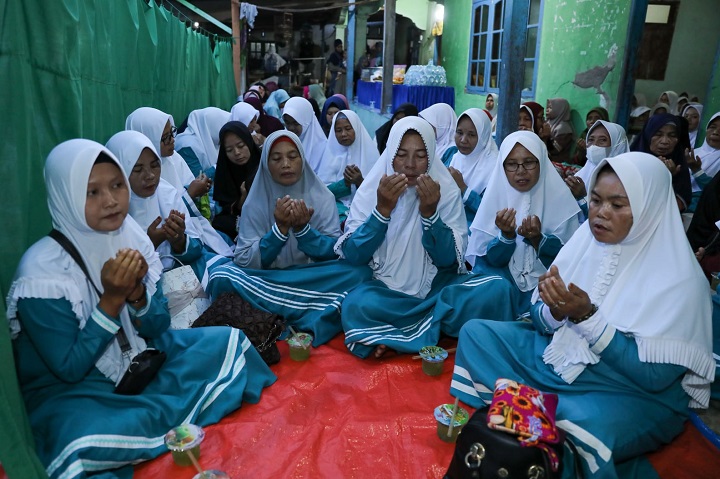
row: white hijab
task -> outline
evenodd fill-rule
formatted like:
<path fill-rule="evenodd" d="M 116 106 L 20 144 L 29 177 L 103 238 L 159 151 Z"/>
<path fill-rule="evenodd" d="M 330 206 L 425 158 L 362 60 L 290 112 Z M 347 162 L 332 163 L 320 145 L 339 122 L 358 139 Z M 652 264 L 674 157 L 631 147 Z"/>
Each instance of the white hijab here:
<path fill-rule="evenodd" d="M 325 235 L 335 238 L 341 235 L 338 212 L 334 196 L 311 169 L 306 159 L 301 141 L 294 133 L 284 130 L 280 130 L 273 133 L 267 138 L 255 178 L 243 208 L 243 213 L 239 221 L 237 243 L 234 262 L 243 267 L 257 269 L 262 268 L 259 258 L 253 253 L 257 243 L 269 232 L 275 222 L 274 215 L 277 199 L 288 195 L 293 199 L 303 199 L 308 207 L 315 209 L 310 221 L 310 226 Z M 286 137 L 294 142 L 303 160 L 302 177 L 298 182 L 290 186 L 283 186 L 273 180 L 268 169 L 268 159 L 275 141 L 281 137 Z M 289 238 L 270 268 L 282 269 L 290 266 L 310 263 L 311 259 L 299 250 L 294 233 L 290 229 Z"/>
<path fill-rule="evenodd" d="M 173 209 L 185 214 L 186 220 L 186 234 L 191 237 L 200 239 L 200 234 L 195 228 L 194 222 L 190 220 L 190 215 L 182 199 L 175 189 L 166 181 L 161 179 L 153 195 L 146 198 L 140 197 L 130 190 L 130 197 L 129 214 L 146 232 L 151 223 L 159 216 L 165 220 Z M 106 146 L 117 158 L 127 178 L 129 177 L 138 160 L 141 153 L 145 147 L 158 156 L 151 142 L 142 134 L 132 131 L 121 131 L 110 138 Z M 171 268 L 177 266 L 171 257 L 172 253 L 169 241 L 165 241 L 156 248 L 160 255 L 165 268 Z"/>
<path fill-rule="evenodd" d="M 666 114 L 667 113 L 673 114 L 670 105 L 666 103 L 660 102 L 659 102 L 652 107 L 650 115 L 651 117 L 655 115 L 657 111 L 657 110 L 661 108 L 666 110 Z"/>
<path fill-rule="evenodd" d="M 632 110 L 630 114 L 631 119 L 632 118 L 636 118 L 647 112 L 652 112 L 651 108 L 648 107 L 643 105 L 644 106 L 639 106 Z"/>
<path fill-rule="evenodd" d="M 230 121 L 238 121 L 242 123 L 247 127 L 253 120 L 257 120 L 259 117 L 259 113 L 253 106 L 248 103 L 242 102 L 237 102 L 232 108 L 230 114 Z"/>
<path fill-rule="evenodd" d="M 191 112 L 188 118 L 187 127 L 183 132 L 177 136 L 175 148 L 178 150 L 188 147 L 192 149 L 199 161 L 203 170 L 216 166 L 219 150 L 219 132 L 223 125 L 230 120 L 230 113 L 214 106 L 201 109 L 195 110 Z"/>
<path fill-rule="evenodd" d="M 449 105 L 445 103 L 437 103 L 419 112 L 419 116 L 429 122 L 435 128 L 436 142 L 436 154 L 438 161 L 441 161 L 444 154 L 448 149 L 455 146 L 454 138 L 457 122 L 457 116 L 453 108 Z"/>
<path fill-rule="evenodd" d="M 590 230 L 590 221 L 584 223 L 560 252 L 553 263 L 566 284 L 573 283 L 588 293 L 592 302 L 597 305 L 602 318 L 622 333 L 633 336 L 637 344 L 640 361 L 650 363 L 671 363 L 689 368 L 681 384 L 691 398 L 691 406 L 707 407 L 715 368 L 713 357 L 711 321 L 712 307 L 707 282 L 688 243 L 677 207 L 669 172 L 654 156 L 639 152 L 630 152 L 601 162 L 588 184 L 592 190 L 602 166 L 609 164 L 620 179 L 628 195 L 633 217 L 633 224 L 627 237 L 618 244 L 607 244 L 596 241 Z M 600 360 L 589 348 L 588 342 L 571 330 L 572 326 L 566 323 L 556 331 L 550 344 L 545 350 L 544 361 L 552 366 L 569 384 L 589 365 Z M 536 290 L 533 301 L 539 297 Z"/>
<path fill-rule="evenodd" d="M 458 151 L 453 157 L 449 165 L 462 173 L 465 184 L 479 195 L 487 188 L 491 174 L 497 162 L 498 154 L 498 149 L 492 138 L 491 123 L 485 112 L 477 108 L 471 108 L 462 113 L 458 121 L 464 116 L 469 117 L 475 126 L 477 133 L 478 141 L 476 146 L 470 154 L 465 155 Z"/>
<path fill-rule="evenodd" d="M 362 173 L 363 177 L 367 176 L 377 160 L 379 155 L 375 144 L 356 113 L 350 110 L 340 110 L 333 118 L 325 151 L 317 173 L 320 179 L 327 185 L 334 183 L 344 178 L 344 172 L 346 167 L 351 164 L 356 164 Z M 340 145 L 335 134 L 335 123 L 342 114 L 349 121 L 355 133 L 355 141 L 348 147 Z M 349 202 L 351 197 L 347 196 L 343 201 Z"/>
<path fill-rule="evenodd" d="M 283 115 L 288 115 L 303 127 L 300 137 L 305 153 L 305 157 L 312 170 L 317 174 L 327 143 L 327 139 L 316 117 L 311 104 L 307 99 L 300 97 L 294 97 L 287 100 L 282 112 Z"/>
<path fill-rule="evenodd" d="M 47 201 L 54 228 L 63 233 L 77 249 L 85 264 L 93 284 L 102 292 L 101 270 L 107 260 L 116 256 L 120 249 L 131 248 L 140 251 L 147 261 L 149 268 L 144 282 L 149 293 L 154 294 L 157 282 L 162 274 L 162 267 L 147 235 L 129 215 L 118 230 L 110 232 L 98 232 L 89 227 L 85 215 L 85 206 L 89 176 L 99 154 L 104 153 L 114 161 L 122 171 L 120 164 L 110 151 L 94 141 L 82 139 L 73 139 L 61 143 L 50 152 L 45 165 L 44 174 L 48 197 Z M 78 320 L 78 328 L 82 329 L 98 303 L 99 298 L 93 287 L 87 282 L 81 269 L 59 244 L 48 236 L 38 241 L 23 255 L 8 296 L 8 308 L 7 315 L 14 338 L 19 333 L 20 325 L 17 316 L 17 300 L 24 298 L 65 299 L 69 301 Z M 117 341 L 113 339 L 95 364 L 102 373 L 116 382 L 128 367 L 128 361 L 124 359 Z M 130 358 L 147 348 L 146 343 L 134 330 L 126 305 L 120 312 L 120 320 L 131 347 Z"/>
<path fill-rule="evenodd" d="M 703 169 L 709 176 L 714 177 L 720 170 L 720 149 L 716 149 L 709 145 L 706 138 L 703 145 L 699 148 L 695 150 L 695 155 L 700 157 Z M 712 122 L 720 117 L 720 112 L 716 112 L 706 124 L 706 129 Z"/>
<path fill-rule="evenodd" d="M 666 94 L 668 98 L 668 103 L 669 108 L 668 112 L 675 115 L 679 114 L 678 109 L 677 111 L 679 96 L 676 92 L 672 91 L 664 91 L 658 98 L 658 104 L 662 104 L 660 98 L 664 94 Z"/>
<path fill-rule="evenodd" d="M 703 110 L 704 108 L 702 104 L 696 103 L 689 103 L 683 108 L 682 115 L 683 117 L 687 110 L 691 108 L 696 110 L 700 119 L 702 119 Z M 695 130 L 689 131 L 690 144 L 692 148 L 696 148 L 695 147 L 697 141 L 697 137 L 699 129 L 699 122 L 698 126 Z"/>
<path fill-rule="evenodd" d="M 601 124 L 608 132 L 611 141 L 611 145 L 607 151 L 606 158 L 614 157 L 630 151 L 626 133 L 623 127 L 615 123 L 608 122 L 603 120 L 597 120 L 588 131 L 586 138 L 586 142 L 593 130 Z M 581 169 L 575 176 L 580 177 L 587 186 L 592 174 L 601 160 L 588 155 L 586 164 Z"/>
<path fill-rule="evenodd" d="M 174 127 L 174 120 L 172 116 L 157 109 L 148 107 L 142 107 L 137 109 L 127 117 L 124 129 L 138 131 L 148 137 L 158 153 L 162 151 L 162 137 L 164 129 L 168 121 Z M 185 194 L 185 186 L 189 185 L 195 178 L 192 172 L 182 157 L 174 150 L 172 155 L 168 157 L 161 157 L 162 167 L 162 177 L 176 188 L 181 194 Z"/>
<path fill-rule="evenodd" d="M 579 208 L 576 201 L 548 157 L 547 149 L 544 143 L 535 133 L 528 131 L 518 131 L 507 136 L 500 146 L 498 161 L 475 218 L 470 228 L 470 241 L 466 258 L 473 266 L 477 258 L 486 255 L 489 243 L 499 236 L 500 231 L 495 222 L 497 212 L 505 208 L 515 208 L 518 228 L 524 218 L 534 214 L 540 219 L 542 234 L 556 236 L 565 244 L 579 226 L 578 218 Z M 524 146 L 539 160 L 540 176 L 536 185 L 528 192 L 520 192 L 511 186 L 507 179 L 503 166 L 505 160 L 517 143 Z M 525 243 L 522 236 L 516 235 L 516 247 L 509 265 L 510 272 L 518 288 L 522 291 L 530 291 L 537 286 L 538 278 L 547 271 L 533 247 Z"/>
<path fill-rule="evenodd" d="M 490 110 L 485 110 L 488 111 L 494 120 L 497 115 L 499 110 L 499 94 L 489 93 L 486 98 L 487 100 L 487 97 L 492 97 L 494 102 L 494 107 Z"/>
<path fill-rule="evenodd" d="M 446 168 L 435 153 L 435 136 L 429 123 L 418 117 L 404 117 L 391 128 L 386 149 L 358 189 L 351 206 L 345 226 L 345 233 L 336 243 L 335 252 L 342 256 L 342 244 L 371 214 L 377 203 L 377 189 L 382 176 L 394 174 L 393 162 L 404 135 L 409 129 L 418 132 L 424 141 L 428 154 L 428 174 L 440 184 L 441 196 L 437 209 L 440 219 L 453 231 L 459 274 L 466 273 L 463 257 L 467 242 L 467 223 L 459 189 Z M 421 298 L 425 297 L 430 290 L 437 269 L 422 244 L 422 227 L 418 195 L 412 186 L 402 194 L 391 214 L 391 218 L 385 238 L 374 254 L 370 264 L 374 272 L 374 278 L 382 281 L 388 288 Z"/>
<path fill-rule="evenodd" d="M 191 214 L 186 217 L 186 221 L 194 223 L 194 230 L 202 235 L 202 241 L 219 255 L 229 257 L 233 256 L 233 248 L 228 245 L 201 213 L 187 192 L 185 185 L 189 185 L 195 178 L 181 155 L 174 151 L 171 157 L 161 157 L 161 178 L 172 185 L 183 199 L 186 207 Z M 139 132 L 145 135 L 150 141 L 156 155 L 162 150 L 156 149 L 162 147 L 161 138 L 164 127 L 168 120 L 173 124 L 173 117 L 154 108 L 142 107 L 133 112 L 126 120 L 126 130 Z M 133 166 L 130 166 L 130 170 L 126 170 L 126 176 L 129 176 Z"/>

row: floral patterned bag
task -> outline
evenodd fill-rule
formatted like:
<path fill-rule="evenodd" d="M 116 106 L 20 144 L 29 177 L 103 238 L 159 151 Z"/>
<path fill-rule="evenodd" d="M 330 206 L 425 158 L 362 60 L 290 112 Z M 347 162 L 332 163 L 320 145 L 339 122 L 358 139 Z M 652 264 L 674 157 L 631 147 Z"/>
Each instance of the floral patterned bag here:
<path fill-rule="evenodd" d="M 475 411 L 458 436 L 455 452 L 444 479 L 534 478 L 557 479 L 563 476 L 562 461 L 565 443 L 573 454 L 574 471 L 570 477 L 582 479 L 583 473 L 575 447 L 562 430 L 555 426 L 555 413 L 558 402 L 558 395 L 545 393 L 515 381 L 500 378 L 496 382 L 494 395 L 489 407 Z"/>
<path fill-rule="evenodd" d="M 560 443 L 561 439 L 555 424 L 555 414 L 558 402 L 558 395 L 545 393 L 526 385 L 508 379 L 500 378 L 496 381 L 494 395 L 487 416 L 487 424 L 489 428 L 515 434 L 523 447 L 538 447 L 548 454 L 553 471 L 557 471 L 559 463 L 558 455 L 553 447 L 548 446 Z"/>

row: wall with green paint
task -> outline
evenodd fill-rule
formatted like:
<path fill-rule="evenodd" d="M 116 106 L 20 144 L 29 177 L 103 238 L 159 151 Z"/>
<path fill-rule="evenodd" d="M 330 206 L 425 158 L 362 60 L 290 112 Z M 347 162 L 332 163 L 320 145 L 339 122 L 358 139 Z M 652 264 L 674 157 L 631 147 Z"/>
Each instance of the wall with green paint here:
<path fill-rule="evenodd" d="M 702 117 L 700 123 L 701 127 L 698 133 L 698 145 L 703 144 L 705 133 L 705 128 L 711 117 L 720 110 L 720 42 L 718 42 L 715 55 L 710 78 L 707 88 L 703 93 L 704 98 L 703 100 L 704 108 Z"/>
<path fill-rule="evenodd" d="M 445 18 L 442 39 L 441 64 L 445 68 L 449 86 L 455 87 L 455 111 L 461 112 L 469 108 L 475 107 L 484 108 L 485 95 L 467 93 L 465 89 L 467 83 L 472 5 L 472 0 L 447 0 L 445 4 Z"/>
<path fill-rule="evenodd" d="M 540 38 L 541 44 L 538 64 L 535 99 L 544 104 L 548 98 L 561 97 L 568 99 L 575 112 L 573 116 L 578 131 L 583 130 L 585 112 L 599 104 L 609 106 L 612 115 L 615 110 L 631 4 L 626 0 L 606 0 L 602 2 L 587 2 L 581 3 L 556 0 L 544 0 Z M 484 107 L 484 95 L 466 93 L 468 53 L 472 0 L 456 0 L 445 2 L 445 24 L 442 53 L 443 64 L 448 74 L 448 83 L 456 88 L 456 111 L 472 107 Z M 597 74 L 581 75 L 576 79 L 579 84 L 598 83 L 603 94 L 597 92 L 596 88 L 582 88 L 573 84 L 577 74 L 590 71 L 596 67 Z"/>
<path fill-rule="evenodd" d="M 602 2 L 588 2 L 582 3 L 545 0 L 540 36 L 541 42 L 536 85 L 536 100 L 543 105 L 548 98 L 561 97 L 567 99 L 574 111 L 573 120 L 578 132 L 585 128 L 584 119 L 586 112 L 597 105 L 607 108 L 612 119 L 615 111 L 625 49 L 625 44 L 630 14 L 630 3 L 626 0 L 606 0 Z"/>
<path fill-rule="evenodd" d="M 680 4 L 664 81 L 636 80 L 635 90 L 646 95 L 648 106 L 652 107 L 663 91 L 672 90 L 679 93 L 684 91 L 689 93 L 698 95 L 703 103 L 712 71 L 716 49 L 720 36 L 718 6 L 718 0 L 682 0 Z"/>
<path fill-rule="evenodd" d="M 428 21 L 428 15 L 435 13 L 429 11 L 429 4 L 428 0 L 396 0 L 396 14 L 398 14 L 408 18 L 414 23 L 417 28 L 425 29 Z"/>

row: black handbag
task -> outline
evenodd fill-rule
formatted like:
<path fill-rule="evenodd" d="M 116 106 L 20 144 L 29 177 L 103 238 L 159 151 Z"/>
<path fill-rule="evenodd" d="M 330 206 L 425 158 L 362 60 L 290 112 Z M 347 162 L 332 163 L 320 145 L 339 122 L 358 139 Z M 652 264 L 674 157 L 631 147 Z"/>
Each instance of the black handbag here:
<path fill-rule="evenodd" d="M 268 366 L 280 362 L 280 353 L 276 341 L 285 329 L 285 324 L 281 316 L 257 309 L 237 294 L 229 293 L 224 293 L 214 300 L 208 309 L 195 320 L 192 327 L 219 326 L 229 326 L 242 330 L 259 353 Z"/>
<path fill-rule="evenodd" d="M 147 348 L 132 358 L 128 368 L 116 386 L 114 392 L 123 395 L 136 395 L 141 393 L 157 374 L 167 357 L 165 352 L 152 348 Z M 123 355 L 126 355 L 131 349 L 124 331 L 120 329 L 117 334 L 118 339 Z"/>
<path fill-rule="evenodd" d="M 562 475 L 562 460 L 565 443 L 573 451 L 575 460 L 575 473 L 573 477 L 582 479 L 582 471 L 579 466 L 577 453 L 573 444 L 567 440 L 563 431 L 558 428 L 561 438 L 560 442 L 552 446 L 561 461 L 557 471 L 552 470 L 548 455 L 539 447 L 523 447 L 515 435 L 487 427 L 487 409 L 480 409 L 474 413 L 458 435 L 455 451 L 449 467 L 443 479 L 496 479 L 500 478 L 515 479 L 559 479 Z"/>
<path fill-rule="evenodd" d="M 166 359 L 166 353 L 152 348 L 148 348 L 131 359 L 128 368 L 116 386 L 114 392 L 123 395 L 139 395 L 153 379 Z M 82 258 L 74 245 L 60 231 L 53 229 L 48 235 L 62 246 L 79 266 L 100 298 L 102 294 L 89 276 L 87 269 Z M 130 346 L 125 331 L 122 328 L 115 334 L 124 357 L 129 357 Z"/>

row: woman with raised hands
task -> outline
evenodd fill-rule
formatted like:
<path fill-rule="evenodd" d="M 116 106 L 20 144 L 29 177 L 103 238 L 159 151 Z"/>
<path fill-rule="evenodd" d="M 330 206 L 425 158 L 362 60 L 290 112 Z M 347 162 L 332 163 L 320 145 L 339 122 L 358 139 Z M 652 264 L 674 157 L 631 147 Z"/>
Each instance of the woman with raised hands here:
<path fill-rule="evenodd" d="M 500 148 L 498 162 L 470 230 L 470 241 L 466 256 L 467 261 L 473 266 L 473 272 L 501 274 L 515 286 L 515 304 L 517 314 L 522 315 L 528 311 L 532 292 L 537 285 L 538 278 L 545 273 L 557 254 L 579 226 L 578 214 L 580 210 L 574 198 L 549 159 L 544 142 L 534 133 L 527 131 L 519 131 L 507 136 Z"/>
<path fill-rule="evenodd" d="M 335 246 L 335 251 L 352 264 L 369 265 L 373 271 L 373 280 L 359 286 L 349 293 L 342 306 L 342 318 L 346 345 L 353 354 L 363 358 L 370 356 L 381 357 L 388 348 L 405 353 L 418 351 L 421 347 L 436 344 L 442 332 L 455 337 L 463 322 L 481 313 L 511 320 L 509 283 L 498 276 L 467 275 L 464 258 L 467 241 L 467 224 L 462 204 L 460 191 L 446 168 L 435 154 L 435 136 L 431 125 L 420 117 L 407 117 L 398 121 L 392 128 L 386 149 L 358 190 L 352 202 L 344 233 Z"/>
<path fill-rule="evenodd" d="M 248 193 L 238 224 L 238 233 L 234 264 L 216 263 L 211 269 L 208 290 L 213 298 L 224 292 L 236 292 L 256 307 L 281 315 L 298 330 L 312 332 L 315 346 L 325 343 L 341 331 L 339 308 L 347 292 L 370 277 L 370 269 L 366 266 L 353 266 L 345 261 L 337 261 L 338 256 L 334 251 L 335 242 L 340 235 L 340 224 L 334 196 L 312 170 L 307 162 L 301 140 L 291 132 L 285 130 L 274 133 L 268 137 L 252 187 Z"/>
<path fill-rule="evenodd" d="M 627 153 L 602 161 L 591 177 L 589 217 L 558 254 L 548 272 L 542 275 L 533 296 L 532 323 L 476 320 L 468 322 L 461 331 L 450 393 L 475 408 L 491 402 L 496 379 L 503 378 L 519 381 L 544 392 L 559 394 L 556 421 L 581 452 L 578 458 L 586 477 L 636 477 L 639 456 L 669 442 L 683 430 L 689 407 L 707 408 L 715 367 L 712 350 L 710 290 L 686 240 L 667 169 L 653 156 L 643 153 Z M 563 478 L 573 477 L 572 455 L 565 454 Z"/>
<path fill-rule="evenodd" d="M 169 332 L 170 316 L 158 282 L 163 267 L 145 231 L 128 214 L 131 188 L 115 155 L 101 145 L 90 140 L 76 139 L 56 145 L 47 158 L 44 174 L 53 225 L 77 252 L 77 259 L 55 239 L 46 236 L 30 247 L 21 260 L 9 292 L 7 316 L 10 323 L 19 380 L 40 457 L 50 478 L 84 477 L 110 470 L 113 477 L 131 477 L 133 464 L 167 453 L 163 438 L 169 429 L 186 422 L 208 426 L 241 406 L 242 401 L 257 402 L 262 389 L 276 379 L 241 330 L 229 328 L 202 328 Z M 135 356 L 151 346 L 168 355 L 157 374 L 138 395 L 124 395 L 113 391 Z"/>

